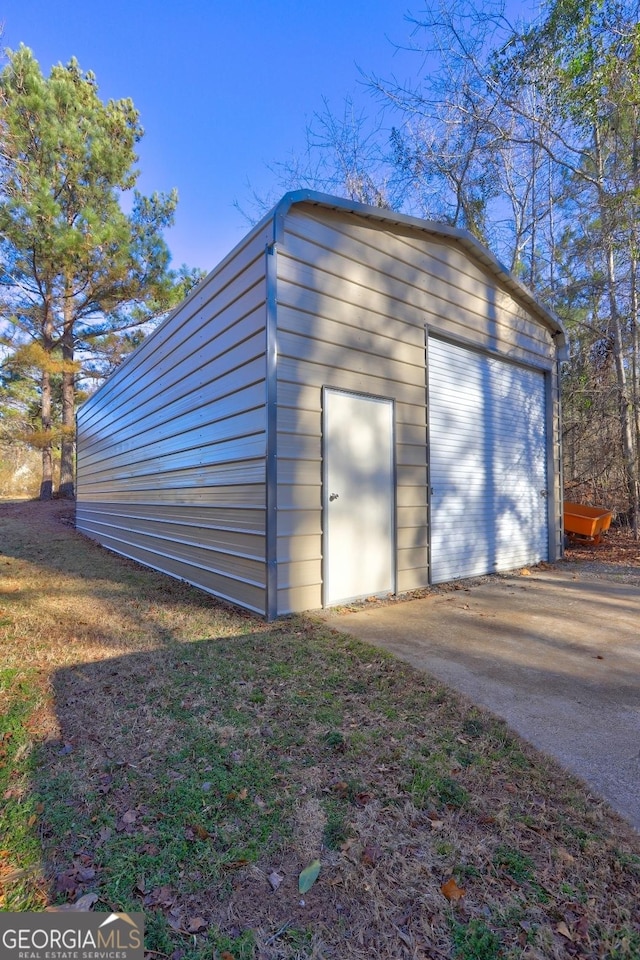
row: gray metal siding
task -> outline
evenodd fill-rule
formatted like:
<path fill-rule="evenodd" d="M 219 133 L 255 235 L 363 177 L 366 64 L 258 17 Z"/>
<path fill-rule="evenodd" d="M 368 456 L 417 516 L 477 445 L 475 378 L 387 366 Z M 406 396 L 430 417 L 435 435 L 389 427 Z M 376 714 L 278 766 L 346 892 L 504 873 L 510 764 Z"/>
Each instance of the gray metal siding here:
<path fill-rule="evenodd" d="M 143 344 L 81 409 L 78 416 L 78 527 L 106 546 L 266 616 L 322 606 L 322 387 L 326 387 L 395 400 L 397 590 L 406 591 L 428 584 L 429 526 L 425 330 L 546 371 L 550 398 L 548 426 L 554 436 L 548 459 L 555 478 L 550 508 L 553 536 L 550 555 L 561 553 L 560 430 L 554 323 L 494 262 L 460 234 L 372 213 L 337 210 L 307 197 L 277 207 Z"/>
<path fill-rule="evenodd" d="M 382 293 L 372 291 L 372 285 L 380 280 L 370 275 L 366 262 L 354 262 L 349 234 L 338 239 L 333 229 L 335 216 L 303 217 L 294 208 L 287 219 L 285 238 L 278 251 L 278 437 L 279 459 L 278 509 L 279 613 L 322 605 L 322 386 L 396 400 L 397 519 L 398 523 L 397 551 L 398 589 L 404 591 L 426 581 L 426 488 L 424 331 L 402 298 L 402 285 L 381 280 Z M 304 544 L 305 561 L 297 561 L 298 544 Z M 383 256 L 388 271 L 394 266 Z M 423 555 L 415 557 L 416 544 Z"/>
<path fill-rule="evenodd" d="M 208 277 L 163 325 L 159 327 L 78 412 L 77 528 L 109 548 L 257 612 L 266 613 L 265 488 L 266 428 L 266 331 L 265 230 L 258 230 Z"/>
<path fill-rule="evenodd" d="M 322 604 L 321 392 L 323 385 L 396 400 L 397 478 L 396 506 L 398 591 L 409 591 L 429 582 L 425 328 L 550 371 L 556 353 L 549 331 L 528 313 L 492 275 L 452 241 L 416 235 L 416 231 L 391 227 L 339 212 L 300 204 L 289 210 L 278 250 L 278 529 L 279 613 L 318 607 Z M 297 561 L 296 544 L 304 542 L 304 560 Z"/>

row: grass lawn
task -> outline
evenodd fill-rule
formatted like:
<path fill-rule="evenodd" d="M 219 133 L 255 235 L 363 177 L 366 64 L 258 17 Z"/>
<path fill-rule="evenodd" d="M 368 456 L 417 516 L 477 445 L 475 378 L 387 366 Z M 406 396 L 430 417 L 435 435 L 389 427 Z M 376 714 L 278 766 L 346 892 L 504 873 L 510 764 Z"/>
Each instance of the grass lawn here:
<path fill-rule="evenodd" d="M 496 720 L 429 677 L 330 629 L 320 618 L 299 617 L 268 625 L 179 583 L 110 554 L 74 532 L 68 504 L 0 503 L 0 789 L 2 796 L 0 851 L 0 908 L 23 911 L 75 903 L 94 910 L 144 911 L 147 955 L 174 960 L 348 958 L 496 960 L 500 958 L 640 958 L 640 839 L 607 806 Z M 306 893 L 299 890 L 300 873 L 319 861 L 319 874 Z"/>

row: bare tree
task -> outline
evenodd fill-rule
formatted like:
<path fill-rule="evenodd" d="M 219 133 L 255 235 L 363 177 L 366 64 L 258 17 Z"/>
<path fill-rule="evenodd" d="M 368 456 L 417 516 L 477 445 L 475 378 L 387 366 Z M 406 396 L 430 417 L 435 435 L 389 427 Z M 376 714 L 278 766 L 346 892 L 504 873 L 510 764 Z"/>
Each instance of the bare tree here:
<path fill-rule="evenodd" d="M 638 32 L 638 3 L 625 0 L 557 0 L 538 25 L 515 29 L 498 8 L 480 13 L 471 5 L 430 7 L 415 25 L 415 37 L 425 36 L 424 46 L 416 45 L 429 68 L 414 86 L 371 78 L 371 87 L 381 99 L 404 117 L 397 160 L 419 189 L 428 189 L 430 202 L 445 219 L 471 230 L 538 291 L 550 293 L 562 313 L 563 290 L 558 271 L 558 235 L 563 234 L 582 240 L 597 234 L 589 281 L 602 293 L 590 302 L 599 311 L 594 326 L 604 325 L 617 391 L 620 451 L 626 480 L 626 506 L 637 534 L 639 503 L 638 475 L 637 274 L 635 267 L 638 213 L 638 135 L 640 51 Z"/>

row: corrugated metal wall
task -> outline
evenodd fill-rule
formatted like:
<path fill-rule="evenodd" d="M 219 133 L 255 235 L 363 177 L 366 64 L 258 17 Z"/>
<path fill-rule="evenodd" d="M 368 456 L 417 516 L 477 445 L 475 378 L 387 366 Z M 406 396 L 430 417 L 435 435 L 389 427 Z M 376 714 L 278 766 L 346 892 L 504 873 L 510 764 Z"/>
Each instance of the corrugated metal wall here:
<path fill-rule="evenodd" d="M 440 582 L 512 569 L 548 559 L 549 543 L 547 444 L 547 395 L 544 372 L 431 336 L 428 347 L 430 480 L 431 581 Z"/>
<path fill-rule="evenodd" d="M 265 254 L 267 231 L 258 230 L 200 285 L 177 311 L 141 345 L 99 392 L 81 408 L 78 415 L 77 528 L 113 550 L 195 584 L 262 614 L 266 613 L 265 514 L 266 402 L 266 305 Z"/>
<path fill-rule="evenodd" d="M 396 415 L 397 527 L 397 589 L 402 592 L 428 584 L 428 475 L 425 342 L 428 333 L 435 333 L 547 371 L 554 403 L 549 404 L 550 466 L 553 471 L 556 553 L 561 553 L 559 409 L 554 345 L 549 330 L 516 302 L 509 289 L 453 236 L 334 209 L 324 203 L 296 201 L 278 208 L 203 282 L 165 324 L 155 331 L 78 414 L 77 522 L 79 529 L 108 547 L 269 617 L 322 606 L 322 387 L 394 399 Z"/>
<path fill-rule="evenodd" d="M 555 380 L 555 351 L 550 333 L 497 285 L 497 280 L 453 241 L 304 203 L 290 209 L 278 247 L 278 613 L 322 606 L 321 558 L 322 540 L 322 426 L 321 387 L 326 386 L 391 398 L 396 400 L 398 589 L 401 593 L 428 584 L 427 432 L 425 374 L 425 328 L 550 371 Z"/>

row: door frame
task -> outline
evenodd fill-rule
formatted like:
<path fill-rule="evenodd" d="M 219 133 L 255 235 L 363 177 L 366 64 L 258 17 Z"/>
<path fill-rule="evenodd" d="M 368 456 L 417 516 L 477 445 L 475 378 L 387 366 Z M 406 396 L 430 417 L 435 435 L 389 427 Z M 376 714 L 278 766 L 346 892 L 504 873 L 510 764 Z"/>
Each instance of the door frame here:
<path fill-rule="evenodd" d="M 391 517 L 390 547 L 391 551 L 391 572 L 392 582 L 390 590 L 378 595 L 396 594 L 398 578 L 397 521 L 397 455 L 396 404 L 394 398 L 365 392 L 323 385 L 321 389 L 321 455 L 322 459 L 321 526 L 322 574 L 322 605 L 324 609 L 341 601 L 328 602 L 327 593 L 329 566 L 329 513 L 328 506 L 330 493 L 328 483 L 328 440 L 325 422 L 327 410 L 327 394 L 336 394 L 366 400 L 383 402 L 391 406 Z"/>

